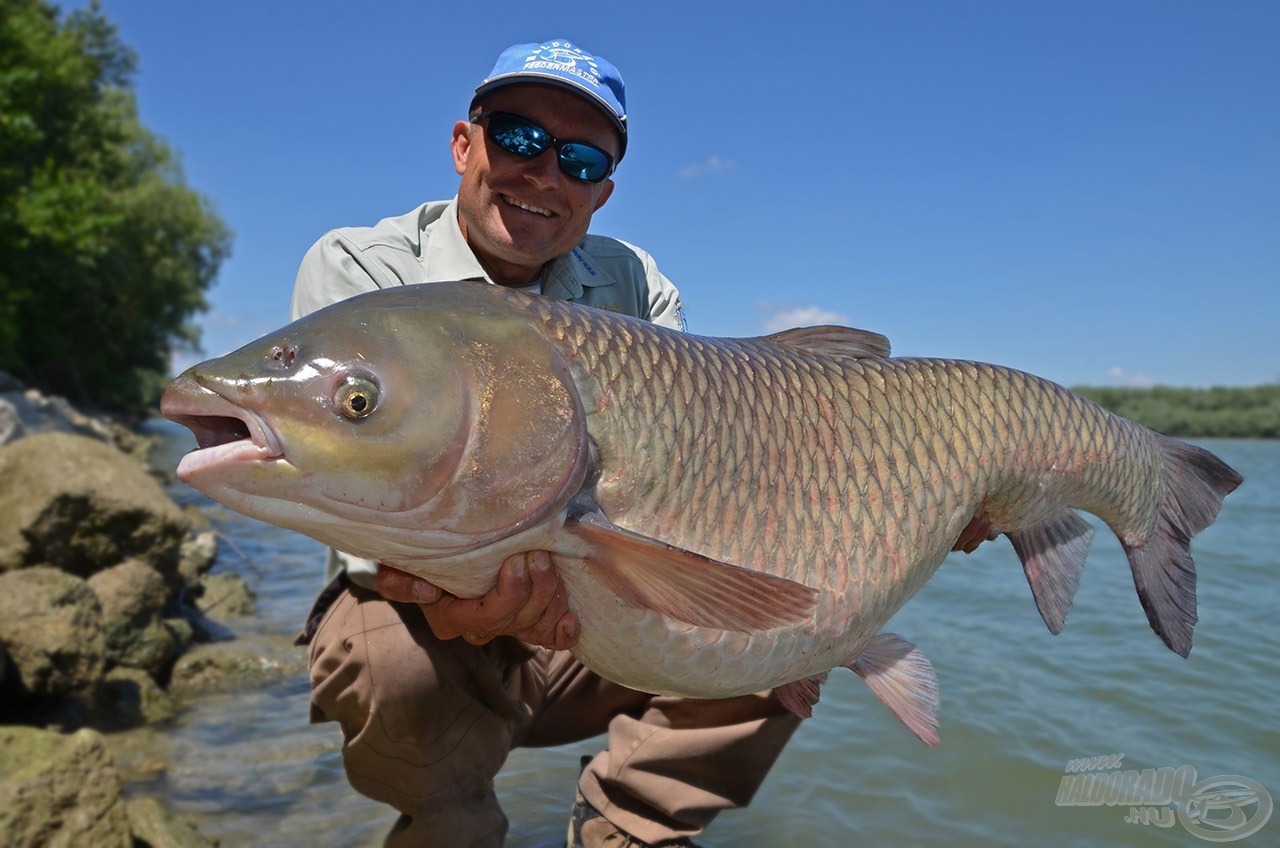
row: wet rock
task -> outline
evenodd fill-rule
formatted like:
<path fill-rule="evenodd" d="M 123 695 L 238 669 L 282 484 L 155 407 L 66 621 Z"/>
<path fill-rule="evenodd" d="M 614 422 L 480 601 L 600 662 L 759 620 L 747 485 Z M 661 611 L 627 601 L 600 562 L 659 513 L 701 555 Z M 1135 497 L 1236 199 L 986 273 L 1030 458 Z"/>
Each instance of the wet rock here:
<path fill-rule="evenodd" d="M 51 567 L 41 566 L 0 574 L 0 640 L 9 656 L 9 669 L 5 676 L 3 705 L 89 693 L 106 668 L 107 643 L 100 602 L 84 580 Z"/>
<path fill-rule="evenodd" d="M 121 796 L 121 782 L 99 733 L 87 729 L 68 735 L 24 727 L 0 727 L 0 844 L 14 848 L 55 848 L 92 845 L 96 848 L 133 848 L 130 819 Z"/>
<path fill-rule="evenodd" d="M 142 559 L 164 575 L 173 597 L 182 588 L 177 573 L 180 546 L 189 529 L 181 511 L 137 461 L 102 441 L 61 433 L 44 433 L 26 437 L 0 448 L 0 477 L 7 484 L 0 489 L 0 572 L 45 563 L 84 577 L 133 557 Z"/>
<path fill-rule="evenodd" d="M 146 672 L 140 669 L 120 667 L 110 670 L 98 688 L 93 711 L 93 725 L 106 729 L 124 729 L 163 722 L 173 717 L 177 709 L 174 699 Z"/>
<path fill-rule="evenodd" d="M 164 809 L 160 803 L 151 798 L 139 798 L 128 801 L 126 806 L 134 840 L 134 848 L 217 848 L 219 841 L 210 839 L 199 833 L 194 824 L 183 820 Z"/>
<path fill-rule="evenodd" d="M 216 559 L 218 548 L 217 538 L 213 529 L 199 529 L 190 533 L 180 544 L 178 572 L 186 582 L 193 582 L 210 570 Z M 183 510 L 189 521 L 192 515 L 201 515 L 197 510 Z"/>
<path fill-rule="evenodd" d="M 255 609 L 255 594 L 243 578 L 231 572 L 206 575 L 199 580 L 199 591 L 195 605 L 201 614 L 210 620 L 221 623 L 254 615 Z"/>
<path fill-rule="evenodd" d="M 303 649 L 296 647 L 288 636 L 269 636 L 246 634 L 232 641 L 199 645 L 179 659 L 174 668 L 169 686 L 170 695 L 179 699 L 192 697 L 199 694 L 255 685 L 266 680 L 295 675 L 305 675 L 307 667 Z"/>
<path fill-rule="evenodd" d="M 166 679 L 174 661 L 189 642 L 184 643 L 163 619 L 169 593 L 165 578 L 155 569 L 142 560 L 133 559 L 94 574 L 87 582 L 101 602 L 109 661 L 113 664 L 147 670 L 158 679 Z"/>

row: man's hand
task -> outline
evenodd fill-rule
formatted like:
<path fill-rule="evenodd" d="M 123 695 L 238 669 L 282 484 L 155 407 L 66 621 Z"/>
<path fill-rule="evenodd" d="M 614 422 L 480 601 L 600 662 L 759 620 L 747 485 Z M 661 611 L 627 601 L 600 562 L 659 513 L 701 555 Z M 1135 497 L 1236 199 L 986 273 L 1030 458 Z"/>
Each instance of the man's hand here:
<path fill-rule="evenodd" d="M 998 537 L 998 532 L 994 531 L 985 514 L 979 513 L 966 525 L 952 549 L 954 551 L 962 551 L 967 554 L 971 553 L 978 548 L 983 541 L 992 541 Z"/>
<path fill-rule="evenodd" d="M 389 600 L 419 605 L 435 635 L 444 640 L 460 637 L 472 644 L 482 645 L 501 635 L 513 636 L 524 642 L 555 650 L 568 650 L 578 642 L 580 623 L 568 607 L 568 593 L 547 551 L 531 551 L 509 556 L 500 569 L 495 587 L 482 597 L 466 600 L 447 593 L 425 580 L 384 565 L 379 566 L 376 585 L 379 593 Z"/>

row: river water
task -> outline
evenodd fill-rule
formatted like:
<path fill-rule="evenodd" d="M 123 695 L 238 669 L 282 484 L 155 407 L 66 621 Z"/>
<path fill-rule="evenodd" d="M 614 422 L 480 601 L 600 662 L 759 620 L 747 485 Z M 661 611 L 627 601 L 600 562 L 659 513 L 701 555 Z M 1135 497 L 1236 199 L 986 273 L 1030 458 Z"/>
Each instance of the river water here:
<path fill-rule="evenodd" d="M 1015 554 L 1005 540 L 985 545 L 971 556 L 955 554 L 886 628 L 916 642 L 933 661 L 943 698 L 941 744 L 932 750 L 916 741 L 851 673 L 834 672 L 814 718 L 803 724 L 750 808 L 722 815 L 701 841 L 707 846 L 989 846 L 1202 845 L 1253 830 L 1280 795 L 1280 622 L 1280 441 L 1203 441 L 1244 475 L 1247 483 L 1229 497 L 1217 523 L 1195 539 L 1200 615 L 1194 650 L 1186 661 L 1164 648 L 1147 626 L 1118 541 L 1101 524 L 1065 632 L 1054 638 L 1039 619 Z M 377 846 L 395 816 L 352 792 L 343 778 L 336 725 L 308 725 L 308 685 L 301 674 L 247 691 L 205 698 L 177 718 L 157 755 L 169 768 L 141 774 L 134 790 L 154 794 L 227 846 Z M 179 502 L 198 504 L 243 556 L 223 546 L 218 568 L 240 572 L 257 591 L 259 615 L 244 632 L 294 634 L 322 581 L 319 543 L 239 516 L 179 484 L 170 491 Z M 498 792 L 512 823 L 508 846 L 562 846 L 580 755 L 597 751 L 597 740 L 560 748 L 515 751 L 499 779 Z M 1123 754 L 1082 774 L 1096 792 L 1109 772 L 1147 772 L 1147 786 L 1171 775 L 1223 803 L 1181 803 L 1146 794 L 1093 805 L 1068 767 L 1072 760 Z M 191 444 L 185 430 L 157 421 L 166 446 L 155 462 L 171 467 Z M 1240 845 L 1280 845 L 1279 814 Z"/>

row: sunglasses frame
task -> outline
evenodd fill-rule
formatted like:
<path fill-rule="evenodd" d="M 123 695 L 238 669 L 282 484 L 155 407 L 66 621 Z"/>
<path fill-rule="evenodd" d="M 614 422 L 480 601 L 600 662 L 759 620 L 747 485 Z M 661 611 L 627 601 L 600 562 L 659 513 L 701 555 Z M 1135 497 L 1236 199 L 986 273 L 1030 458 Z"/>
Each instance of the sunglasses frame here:
<path fill-rule="evenodd" d="M 585 141 L 558 139 L 535 121 L 519 114 L 502 110 L 482 111 L 470 119 L 471 123 L 483 126 L 486 139 L 505 152 L 518 158 L 529 159 L 535 158 L 554 148 L 558 166 L 564 174 L 572 179 L 589 184 L 598 184 L 608 178 L 616 168 L 616 159 L 600 146 Z M 494 137 L 491 129 L 493 117 L 504 117 L 519 121 L 546 137 L 548 144 L 541 150 L 530 155 L 508 149 L 501 141 Z M 586 179 L 571 172 L 565 162 L 562 150 L 566 145 L 577 145 L 597 152 L 604 157 L 607 164 L 605 172 L 598 179 Z"/>

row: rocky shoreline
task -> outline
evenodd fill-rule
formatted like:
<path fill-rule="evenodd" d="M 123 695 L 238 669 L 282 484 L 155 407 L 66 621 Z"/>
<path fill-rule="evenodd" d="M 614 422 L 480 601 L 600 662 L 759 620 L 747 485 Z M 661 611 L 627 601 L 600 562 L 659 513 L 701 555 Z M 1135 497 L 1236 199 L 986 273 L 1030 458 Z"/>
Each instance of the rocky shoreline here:
<path fill-rule="evenodd" d="M 146 462 L 148 440 L 112 420 L 82 414 L 61 399 L 47 397 L 0 373 L 0 645 L 0 846 L 90 845 L 129 848 L 192 848 L 219 844 L 148 797 L 130 797 L 112 751 L 132 728 L 162 729 L 192 697 L 302 669 L 297 650 L 236 645 L 231 624 L 253 614 L 253 594 L 242 578 L 231 572 L 212 573 L 218 553 L 217 535 L 198 511 L 175 504 Z"/>

